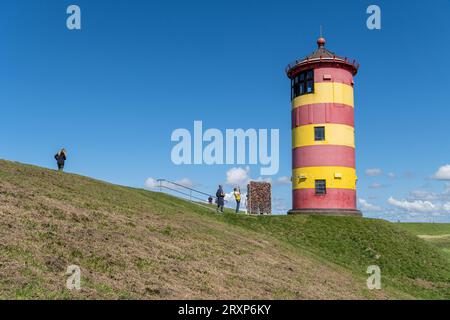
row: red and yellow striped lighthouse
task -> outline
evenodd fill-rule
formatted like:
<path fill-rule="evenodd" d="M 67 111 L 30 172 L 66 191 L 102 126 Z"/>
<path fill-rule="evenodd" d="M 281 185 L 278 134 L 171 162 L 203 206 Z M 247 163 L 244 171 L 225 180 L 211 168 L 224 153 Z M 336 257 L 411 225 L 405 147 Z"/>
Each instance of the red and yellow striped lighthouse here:
<path fill-rule="evenodd" d="M 325 39 L 319 38 L 317 42 L 318 48 L 314 53 L 288 66 L 287 74 L 291 81 L 292 119 L 293 208 L 289 213 L 348 215 L 361 215 L 356 206 L 356 183 L 354 123 L 354 85 L 353 78 L 356 74 L 359 66 L 354 60 L 337 56 L 325 48 Z"/>

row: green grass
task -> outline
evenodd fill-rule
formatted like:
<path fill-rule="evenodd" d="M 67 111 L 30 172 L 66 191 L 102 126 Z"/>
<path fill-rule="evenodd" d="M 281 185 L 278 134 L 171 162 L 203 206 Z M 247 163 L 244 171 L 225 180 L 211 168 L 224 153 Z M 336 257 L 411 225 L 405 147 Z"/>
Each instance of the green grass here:
<path fill-rule="evenodd" d="M 393 298 L 450 299 L 450 240 L 443 235 L 450 234 L 449 225 L 395 224 L 380 220 L 348 217 L 300 216 L 251 216 L 231 213 L 217 214 L 206 208 L 163 194 L 114 185 L 75 175 L 0 160 L 0 275 L 0 298 L 40 299 L 135 298 L 290 298 Z M 64 287 L 64 274 L 66 265 L 75 264 L 82 266 L 84 291 L 80 293 L 67 292 Z M 371 292 L 365 287 L 366 271 L 369 265 L 377 265 L 382 269 L 382 293 Z M 433 237 L 421 240 L 417 235 L 428 235 Z"/>
<path fill-rule="evenodd" d="M 397 223 L 396 225 L 417 235 L 450 235 L 450 223 Z"/>
<path fill-rule="evenodd" d="M 327 261 L 335 263 L 349 269 L 356 274 L 364 275 L 369 265 L 379 265 L 382 271 L 382 277 L 385 282 L 397 289 L 408 292 L 412 292 L 417 296 L 423 298 L 450 298 L 450 263 L 445 255 L 428 243 L 386 221 L 351 217 L 291 216 L 255 217 L 231 214 L 226 214 L 216 219 L 254 231 L 272 236 L 296 248 L 301 252 L 307 251 L 319 256 Z M 422 281 L 429 283 L 431 287 L 423 288 Z"/>
<path fill-rule="evenodd" d="M 450 224 L 424 223 L 399 223 L 398 226 L 413 233 L 437 248 L 443 252 L 448 258 L 450 261 Z"/>

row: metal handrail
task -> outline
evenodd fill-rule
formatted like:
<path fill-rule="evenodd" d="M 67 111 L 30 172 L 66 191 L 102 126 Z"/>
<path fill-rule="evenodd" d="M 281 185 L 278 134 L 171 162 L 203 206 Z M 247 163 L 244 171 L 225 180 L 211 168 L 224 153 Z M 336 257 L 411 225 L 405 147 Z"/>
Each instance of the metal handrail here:
<path fill-rule="evenodd" d="M 189 196 L 190 200 L 195 199 L 195 200 L 204 201 L 204 199 L 202 199 L 192 195 L 193 194 L 189 194 L 176 189 L 165 186 L 161 186 L 160 188 L 162 188 L 181 194 L 187 196 Z"/>
<path fill-rule="evenodd" d="M 286 73 L 293 68 L 297 66 L 300 66 L 304 64 L 307 64 L 315 62 L 338 62 L 343 63 L 354 66 L 358 70 L 360 65 L 356 62 L 356 60 L 355 59 L 351 59 L 346 57 L 342 58 L 342 57 L 335 56 L 333 57 L 322 57 L 310 59 L 311 58 L 306 58 L 303 60 L 296 60 L 295 62 L 289 63 L 285 70 L 287 72 Z"/>
<path fill-rule="evenodd" d="M 195 204 L 214 211 L 217 210 L 209 206 L 203 205 L 204 204 L 197 202 L 200 201 L 204 203 L 209 203 L 203 198 L 198 197 L 200 196 L 193 195 L 193 193 L 197 193 L 205 196 L 213 198 L 213 200 L 217 199 L 218 198 L 212 195 L 192 188 L 184 186 L 181 184 L 165 179 L 158 179 L 160 192 L 162 192 L 162 189 L 166 189 L 179 194 L 189 197 L 189 201 Z M 163 182 L 182 188 L 189 191 L 189 194 L 188 192 L 184 192 L 174 187 L 170 187 L 166 185 L 163 184 Z M 229 201 L 225 200 L 223 201 L 227 202 Z"/>
<path fill-rule="evenodd" d="M 209 197 L 210 196 L 214 197 L 211 195 L 195 189 L 188 187 L 185 186 L 175 182 L 165 179 L 159 179 L 156 181 L 160 182 L 160 188 L 162 183 L 163 182 L 167 182 L 174 185 L 181 187 L 185 189 L 187 189 L 191 191 L 198 192 L 196 193 L 202 194 Z"/>

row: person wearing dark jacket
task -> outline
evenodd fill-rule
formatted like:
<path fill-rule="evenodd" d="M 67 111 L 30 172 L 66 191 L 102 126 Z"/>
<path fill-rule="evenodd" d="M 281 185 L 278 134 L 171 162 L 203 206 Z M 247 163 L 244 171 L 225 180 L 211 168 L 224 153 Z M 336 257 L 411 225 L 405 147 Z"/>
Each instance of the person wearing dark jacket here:
<path fill-rule="evenodd" d="M 219 188 L 216 193 L 217 203 L 217 212 L 219 212 L 219 210 L 222 214 L 224 211 L 224 202 L 225 194 L 221 185 L 219 185 Z"/>
<path fill-rule="evenodd" d="M 57 162 L 58 169 L 59 171 L 63 171 L 65 162 L 67 158 L 67 154 L 65 149 L 61 149 L 54 157 Z"/>

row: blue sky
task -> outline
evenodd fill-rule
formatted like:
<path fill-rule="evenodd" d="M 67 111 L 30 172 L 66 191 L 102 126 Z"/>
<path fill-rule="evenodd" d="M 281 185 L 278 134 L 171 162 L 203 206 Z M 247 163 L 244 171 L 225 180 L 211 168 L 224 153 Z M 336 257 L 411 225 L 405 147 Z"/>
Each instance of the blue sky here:
<path fill-rule="evenodd" d="M 226 172 L 236 166 L 174 166 L 170 159 L 172 131 L 178 128 L 192 129 L 194 120 L 202 120 L 205 128 L 253 128 L 280 129 L 280 172 L 272 181 L 291 174 L 290 87 L 283 70 L 288 63 L 315 50 L 320 25 L 323 25 L 328 49 L 342 55 L 356 58 L 361 65 L 355 87 L 358 196 L 366 216 L 408 221 L 450 221 L 450 167 L 450 149 L 448 124 L 450 119 L 449 60 L 450 3 L 446 0 L 426 1 L 310 1 L 196 1 L 16 0 L 2 1 L 0 14 L 0 104 L 2 112 L 0 131 L 0 158 L 55 168 L 53 155 L 63 145 L 69 152 L 68 171 L 134 187 L 143 187 L 148 177 L 188 181 L 200 189 L 214 192 L 216 184 L 226 182 Z M 289 209 L 291 198 L 290 185 L 274 182 L 275 206 L 280 212 Z M 82 31 L 69 31 L 66 27 L 66 8 L 71 4 L 80 5 L 82 12 Z M 380 5 L 382 12 L 382 30 L 368 30 L 366 8 L 371 4 Z M 249 177 L 259 178 L 259 167 L 250 165 Z"/>

